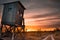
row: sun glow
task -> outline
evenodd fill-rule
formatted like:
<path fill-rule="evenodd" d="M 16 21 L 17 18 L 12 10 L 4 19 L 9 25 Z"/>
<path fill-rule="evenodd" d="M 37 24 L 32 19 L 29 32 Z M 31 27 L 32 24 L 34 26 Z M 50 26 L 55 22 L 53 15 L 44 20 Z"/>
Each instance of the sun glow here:
<path fill-rule="evenodd" d="M 26 26 L 25 29 L 25 31 L 29 32 L 30 31 L 53 31 L 57 29 L 55 28 L 48 28 L 44 26 L 45 27 L 41 26 L 42 27 L 38 26 Z"/>
<path fill-rule="evenodd" d="M 27 32 L 34 31 L 38 31 L 33 29 L 29 29 L 27 30 L 25 31 Z"/>
<path fill-rule="evenodd" d="M 29 29 L 25 31 L 27 31 L 28 32 L 32 30 Z"/>

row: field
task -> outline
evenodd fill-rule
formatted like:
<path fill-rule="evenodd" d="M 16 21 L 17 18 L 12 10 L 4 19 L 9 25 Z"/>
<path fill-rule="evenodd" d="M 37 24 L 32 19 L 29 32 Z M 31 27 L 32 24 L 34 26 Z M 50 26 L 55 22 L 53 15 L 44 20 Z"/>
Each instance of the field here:
<path fill-rule="evenodd" d="M 4 40 L 60 40 L 60 31 L 57 31 L 53 32 L 31 32 L 19 33 L 15 33 L 15 38 L 13 37 L 3 37 Z"/>

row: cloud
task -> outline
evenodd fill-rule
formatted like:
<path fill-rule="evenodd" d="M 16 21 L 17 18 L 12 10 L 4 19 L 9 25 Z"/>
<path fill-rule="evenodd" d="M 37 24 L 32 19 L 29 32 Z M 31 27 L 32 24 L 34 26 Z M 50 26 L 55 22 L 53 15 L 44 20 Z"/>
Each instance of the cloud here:
<path fill-rule="evenodd" d="M 47 13 L 42 15 L 38 14 L 40 15 L 35 15 L 28 18 L 41 18 L 46 17 L 55 16 L 59 16 L 60 18 L 60 13 L 59 12 L 55 12 L 53 13 Z"/>
<path fill-rule="evenodd" d="M 31 5 L 29 7 L 29 9 L 41 8 L 48 8 L 46 7 L 53 8 L 60 8 L 60 3 L 57 3 L 60 1 L 56 2 L 52 0 L 32 0 L 30 4 L 27 5 Z"/>
<path fill-rule="evenodd" d="M 54 23 L 50 25 L 45 25 L 48 27 L 52 27 L 59 28 L 60 26 L 60 21 L 58 22 L 54 22 Z"/>
<path fill-rule="evenodd" d="M 54 2 L 60 3 L 60 0 L 50 0 Z"/>
<path fill-rule="evenodd" d="M 60 18 L 48 18 L 48 19 L 36 20 L 34 21 L 37 22 L 35 21 L 39 22 L 43 21 L 47 21 L 52 20 L 50 21 L 55 20 L 60 20 Z"/>

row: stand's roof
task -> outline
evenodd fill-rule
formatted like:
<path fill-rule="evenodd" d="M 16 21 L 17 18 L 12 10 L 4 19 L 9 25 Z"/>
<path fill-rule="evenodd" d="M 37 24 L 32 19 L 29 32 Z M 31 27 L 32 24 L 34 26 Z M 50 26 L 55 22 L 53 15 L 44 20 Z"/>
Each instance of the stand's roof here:
<path fill-rule="evenodd" d="M 2 3 L 3 5 L 6 4 L 15 3 L 19 3 L 25 10 L 25 8 L 20 1 L 16 1 L 12 2 Z"/>

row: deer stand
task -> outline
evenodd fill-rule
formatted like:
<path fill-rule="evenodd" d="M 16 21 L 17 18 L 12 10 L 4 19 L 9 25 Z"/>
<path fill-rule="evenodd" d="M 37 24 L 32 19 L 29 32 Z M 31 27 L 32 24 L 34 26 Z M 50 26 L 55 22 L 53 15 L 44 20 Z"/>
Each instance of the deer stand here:
<path fill-rule="evenodd" d="M 25 25 L 24 20 L 24 16 L 23 18 L 25 8 L 21 3 L 20 1 L 14 1 L 16 2 L 4 3 L 4 7 L 3 12 L 1 23 L 2 24 L 1 27 L 1 38 L 2 36 L 3 32 L 2 34 L 3 27 L 6 29 L 4 33 L 7 34 L 9 33 L 12 34 L 12 40 L 14 40 L 16 35 L 16 34 L 15 30 L 18 26 L 22 28 L 24 32 Z M 9 25 L 10 26 L 10 30 L 8 29 L 6 25 Z M 20 33 L 22 36 L 21 30 Z M 10 31 L 14 30 L 13 31 L 13 32 Z M 17 28 L 17 30 L 18 30 L 18 29 Z"/>

